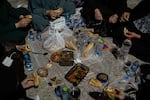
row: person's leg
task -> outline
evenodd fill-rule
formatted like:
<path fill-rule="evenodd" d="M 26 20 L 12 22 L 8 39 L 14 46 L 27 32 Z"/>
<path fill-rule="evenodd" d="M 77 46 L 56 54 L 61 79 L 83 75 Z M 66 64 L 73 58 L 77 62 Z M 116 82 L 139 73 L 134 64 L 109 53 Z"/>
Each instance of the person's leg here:
<path fill-rule="evenodd" d="M 49 24 L 49 20 L 48 17 L 44 16 L 46 17 L 42 16 L 44 17 L 34 14 L 32 14 L 32 22 L 34 30 L 37 31 L 42 32 L 48 25 L 49 27 L 50 22 Z"/>
<path fill-rule="evenodd" d="M 118 24 L 117 23 L 113 29 L 112 38 L 113 36 L 113 43 L 114 43 L 119 47 L 121 47 L 122 43 L 126 38 L 123 33 L 124 25 L 125 24 L 119 23 Z"/>
<path fill-rule="evenodd" d="M 25 42 L 25 37 L 27 36 L 28 32 L 23 29 L 17 29 L 17 30 L 10 32 L 4 34 L 0 36 L 0 38 L 1 42 L 12 41 L 17 44 L 17 43 L 20 44 L 24 44 Z"/>

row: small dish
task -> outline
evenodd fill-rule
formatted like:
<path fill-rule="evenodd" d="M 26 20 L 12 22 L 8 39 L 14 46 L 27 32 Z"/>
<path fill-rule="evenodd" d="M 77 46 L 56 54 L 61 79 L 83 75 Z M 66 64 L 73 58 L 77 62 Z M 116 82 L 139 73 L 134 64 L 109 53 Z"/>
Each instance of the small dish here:
<path fill-rule="evenodd" d="M 96 77 L 100 82 L 105 83 L 108 81 L 108 75 L 104 73 L 99 73 Z"/>

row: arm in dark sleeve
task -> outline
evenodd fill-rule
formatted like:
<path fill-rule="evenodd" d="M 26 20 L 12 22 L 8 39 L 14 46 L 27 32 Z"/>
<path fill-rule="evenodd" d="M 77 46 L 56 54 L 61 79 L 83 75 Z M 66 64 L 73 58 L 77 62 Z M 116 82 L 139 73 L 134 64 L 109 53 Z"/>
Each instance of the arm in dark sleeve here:
<path fill-rule="evenodd" d="M 146 34 L 141 34 L 141 39 L 144 40 L 150 40 L 150 33 L 144 33 Z"/>
<path fill-rule="evenodd" d="M 25 98 L 26 96 L 26 92 L 24 91 L 26 91 L 21 84 L 22 83 L 18 83 L 17 90 L 17 96 L 18 100 L 20 98 Z"/>
<path fill-rule="evenodd" d="M 29 0 L 28 5 L 28 9 L 31 13 L 43 16 L 47 15 L 46 14 L 46 9 L 43 7 L 42 6 L 41 0 Z"/>
<path fill-rule="evenodd" d="M 98 7 L 97 4 L 98 6 L 97 2 L 98 4 L 97 0 L 85 0 L 85 1 L 84 5 L 89 8 L 93 9 L 93 10 L 97 8 Z"/>
<path fill-rule="evenodd" d="M 0 32 L 1 34 L 0 35 L 4 34 L 8 32 L 10 32 L 16 29 L 16 27 L 14 23 L 10 23 L 6 25 L 4 25 L 0 24 Z"/>
<path fill-rule="evenodd" d="M 20 14 L 21 15 L 25 15 L 30 14 L 28 10 L 25 8 L 20 7 L 22 8 L 16 8 L 12 7 L 10 3 L 7 1 L 6 0 L 6 5 L 9 10 L 9 15 L 11 16 L 19 19 Z"/>
<path fill-rule="evenodd" d="M 58 8 L 65 8 L 65 6 L 66 0 L 60 0 L 60 2 L 58 6 Z"/>
<path fill-rule="evenodd" d="M 130 12 L 130 10 L 127 6 L 127 0 L 118 0 L 118 5 L 117 3 L 118 7 L 117 5 L 115 11 L 120 17 L 123 13 L 124 12 Z"/>

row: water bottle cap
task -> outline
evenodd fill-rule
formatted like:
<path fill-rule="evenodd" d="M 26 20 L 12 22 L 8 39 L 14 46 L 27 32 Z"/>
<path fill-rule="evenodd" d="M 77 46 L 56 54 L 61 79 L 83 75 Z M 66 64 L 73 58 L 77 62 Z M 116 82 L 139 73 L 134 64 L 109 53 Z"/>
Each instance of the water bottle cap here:
<path fill-rule="evenodd" d="M 129 79 L 128 75 L 125 75 L 124 79 L 127 80 Z"/>
<path fill-rule="evenodd" d="M 24 54 L 24 59 L 28 59 L 29 57 L 29 55 L 28 54 Z"/>
<path fill-rule="evenodd" d="M 28 32 L 31 34 L 33 34 L 33 32 L 31 31 Z"/>
<path fill-rule="evenodd" d="M 99 43 L 102 44 L 104 44 L 104 40 L 103 39 L 99 39 Z"/>
<path fill-rule="evenodd" d="M 66 92 L 68 91 L 68 89 L 65 85 L 65 87 L 63 87 L 63 91 Z"/>
<path fill-rule="evenodd" d="M 129 37 L 128 36 L 128 40 L 131 40 L 133 38 Z"/>

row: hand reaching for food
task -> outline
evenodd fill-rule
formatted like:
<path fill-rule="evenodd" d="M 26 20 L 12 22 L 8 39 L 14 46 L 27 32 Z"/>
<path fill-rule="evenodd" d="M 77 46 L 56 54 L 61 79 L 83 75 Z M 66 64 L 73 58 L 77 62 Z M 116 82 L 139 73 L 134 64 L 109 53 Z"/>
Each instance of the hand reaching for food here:
<path fill-rule="evenodd" d="M 136 32 L 130 32 L 125 26 L 124 30 L 124 34 L 126 37 L 135 38 L 136 38 L 140 39 L 141 37 L 141 35 L 134 33 Z"/>

